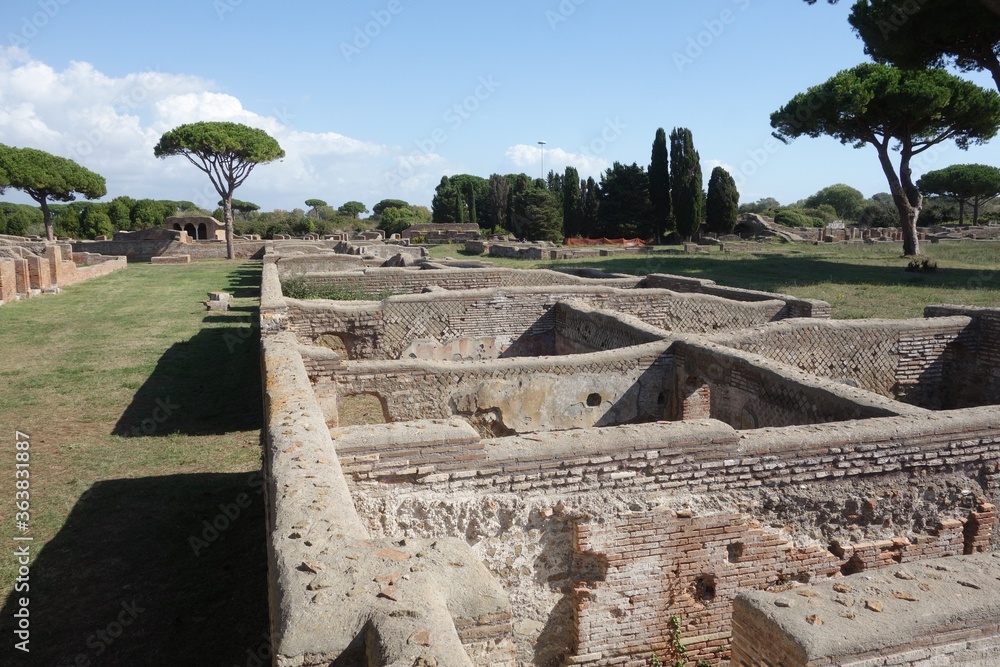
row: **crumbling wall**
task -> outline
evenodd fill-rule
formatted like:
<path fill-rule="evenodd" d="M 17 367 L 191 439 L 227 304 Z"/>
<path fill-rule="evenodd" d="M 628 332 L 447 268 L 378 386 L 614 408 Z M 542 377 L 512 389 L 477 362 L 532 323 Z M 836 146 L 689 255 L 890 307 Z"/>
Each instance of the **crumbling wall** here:
<path fill-rule="evenodd" d="M 969 414 L 928 414 L 924 419 L 892 418 L 853 423 L 737 432 L 716 421 L 641 425 L 475 441 L 431 443 L 404 451 L 398 444 L 387 461 L 378 440 L 365 450 L 377 427 L 357 427 L 333 433 L 345 446 L 344 463 L 357 507 L 373 534 L 415 537 L 461 535 L 511 594 L 516 611 L 515 636 L 523 663 L 544 664 L 537 656 L 573 655 L 574 664 L 645 666 L 653 650 L 665 659 L 673 634 L 670 617 L 677 615 L 692 659 L 705 658 L 715 662 L 728 656 L 731 600 L 739 589 L 783 590 L 843 574 L 986 550 L 994 533 L 995 511 L 977 481 L 1000 454 L 1000 427 L 987 409 Z M 814 504 L 791 500 L 777 507 L 773 501 L 794 491 Z M 861 514 L 838 526 L 824 511 L 850 516 L 854 510 Z M 405 425 L 399 424 L 388 440 L 409 442 Z M 856 507 L 875 498 L 878 509 Z M 954 501 L 965 490 L 969 503 Z"/>
<path fill-rule="evenodd" d="M 308 274 L 302 277 L 310 285 L 332 287 L 348 291 L 356 291 L 374 295 L 389 291 L 400 294 L 421 292 L 425 287 L 434 286 L 449 290 L 469 290 L 508 287 L 542 287 L 559 285 L 633 287 L 641 280 L 637 277 L 623 278 L 619 277 L 601 280 L 581 278 L 561 272 L 546 270 L 526 270 L 491 268 L 461 269 L 420 269 L 387 268 L 362 272 L 337 272 Z"/>
<path fill-rule="evenodd" d="M 639 286 L 651 288 L 661 288 L 684 293 L 690 292 L 715 296 L 736 301 L 767 301 L 779 298 L 788 305 L 783 313 L 784 317 L 818 318 L 823 319 L 829 318 L 831 313 L 830 305 L 823 301 L 806 299 L 760 291 L 718 285 L 712 280 L 665 274 L 651 274 L 643 279 Z"/>
<path fill-rule="evenodd" d="M 461 340 L 484 343 L 504 357 L 555 355 L 556 304 L 570 299 L 592 308 L 609 310 L 631 316 L 662 330 L 699 333 L 739 330 L 769 322 L 780 316 L 786 305 L 781 301 L 738 302 L 710 296 L 674 293 L 666 290 L 625 290 L 597 286 L 592 287 L 506 288 L 457 292 L 437 291 L 426 294 L 393 296 L 379 302 L 341 302 L 288 299 L 288 325 L 304 343 L 315 344 L 324 336 L 338 336 L 346 341 L 350 359 L 380 359 L 419 358 L 413 343 L 422 342 L 433 358 L 452 360 L 433 353 L 433 348 Z"/>
<path fill-rule="evenodd" d="M 944 380 L 941 388 L 942 406 L 950 409 L 979 405 L 1000 405 L 1000 309 L 953 306 L 933 306 L 925 309 L 925 316 L 935 321 L 940 318 L 969 317 L 972 321 L 968 335 L 950 347 L 944 358 L 943 369 Z"/>
<path fill-rule="evenodd" d="M 371 538 L 354 510 L 335 449 L 291 334 L 279 333 L 262 338 L 263 371 L 265 380 L 265 490 L 267 505 L 269 592 L 273 652 L 276 666 L 307 667 L 332 664 L 493 666 L 514 667 L 512 636 L 512 610 L 507 596 L 463 541 L 445 538 L 429 541 Z"/>
<path fill-rule="evenodd" d="M 898 403 L 874 394 L 822 379 L 765 358 L 709 343 L 686 339 L 675 344 L 675 389 L 671 415 L 675 420 L 710 416 L 742 429 L 822 423 L 906 414 L 921 415 L 925 410 Z"/>
<path fill-rule="evenodd" d="M 353 394 L 372 394 L 384 401 L 391 421 L 464 416 L 484 433 L 503 434 L 577 428 L 663 419 L 666 403 L 665 384 L 672 371 L 672 357 L 667 353 L 668 341 L 620 350 L 564 357 L 502 359 L 476 363 L 419 361 L 346 362 L 324 355 L 307 355 L 306 364 L 318 397 L 323 403 Z"/>
<path fill-rule="evenodd" d="M 976 341 L 973 321 L 970 317 L 958 316 L 931 319 L 838 321 L 790 319 L 765 327 L 717 336 L 711 339 L 727 346 L 761 355 L 816 375 L 926 408 L 955 407 L 942 404 L 949 392 L 943 391 L 943 383 L 950 379 L 949 359 L 953 357 L 956 349 L 973 347 Z"/>

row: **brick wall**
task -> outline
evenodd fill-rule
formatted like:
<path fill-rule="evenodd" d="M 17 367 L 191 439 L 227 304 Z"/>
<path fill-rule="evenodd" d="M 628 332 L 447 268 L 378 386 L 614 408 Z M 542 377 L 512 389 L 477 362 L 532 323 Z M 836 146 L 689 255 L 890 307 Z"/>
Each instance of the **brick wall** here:
<path fill-rule="evenodd" d="M 643 344 L 664 339 L 662 331 L 647 325 L 636 318 L 606 311 L 596 311 L 579 302 L 563 302 L 555 304 L 555 353 L 561 355 L 597 352 Z"/>
<path fill-rule="evenodd" d="M 817 376 L 853 385 L 884 396 L 928 408 L 942 408 L 942 383 L 948 378 L 953 351 L 959 346 L 976 346 L 973 319 L 959 316 L 933 319 L 838 321 L 789 319 L 769 326 L 717 336 L 711 339 L 724 345 L 767 357 Z"/>
<path fill-rule="evenodd" d="M 958 344 L 951 346 L 944 361 L 944 381 L 941 391 L 944 407 L 953 408 L 1000 403 L 1000 309 L 951 306 L 933 306 L 925 309 L 925 316 L 934 319 L 961 316 L 971 318 L 970 336 L 964 338 Z"/>
<path fill-rule="evenodd" d="M 17 275 L 15 263 L 13 259 L 5 258 L 0 258 L 0 302 L 11 302 L 17 299 L 18 292 L 17 287 Z"/>
<path fill-rule="evenodd" d="M 783 317 L 795 317 L 828 319 L 831 313 L 830 305 L 826 302 L 799 298 L 754 290 L 750 290 L 717 285 L 714 281 L 667 274 L 651 274 L 642 280 L 641 287 L 660 288 L 686 293 L 690 292 L 715 296 L 738 301 L 767 301 L 778 298 L 787 303 L 787 307 L 783 313 Z"/>
<path fill-rule="evenodd" d="M 444 419 L 460 414 L 488 433 L 522 432 L 576 428 L 662 419 L 665 408 L 664 385 L 672 373 L 673 358 L 666 352 L 670 343 L 664 342 L 620 350 L 562 357 L 504 359 L 475 363 L 417 361 L 346 362 L 322 357 L 304 359 L 319 400 L 325 403 L 346 396 L 364 394 L 379 396 L 393 422 L 427 418 Z"/>
<path fill-rule="evenodd" d="M 129 241 L 76 241 L 71 244 L 74 252 L 86 252 L 107 255 L 118 255 L 127 257 L 129 262 L 148 262 L 152 257 L 168 254 L 188 254 L 193 259 L 225 259 L 227 255 L 225 242 L 183 243 L 171 240 L 131 240 Z M 256 259 L 263 258 L 265 241 L 236 241 L 235 246 L 236 257 L 243 259 L 252 258 Z"/>
<path fill-rule="evenodd" d="M 675 343 L 675 409 L 670 413 L 674 419 L 688 419 L 704 416 L 704 402 L 709 401 L 711 416 L 740 429 L 822 423 L 906 414 L 922 414 L 924 410 L 909 407 L 845 385 L 821 379 L 757 356 L 708 343 L 685 340 Z"/>
<path fill-rule="evenodd" d="M 509 493 L 524 503 L 570 504 L 567 512 L 575 528 L 570 562 L 554 560 L 560 551 L 533 551 L 537 568 L 555 572 L 568 570 L 573 581 L 571 611 L 551 611 L 550 623 L 559 625 L 558 613 L 571 613 L 579 629 L 573 664 L 646 666 L 652 651 L 669 658 L 670 615 L 682 618 L 682 637 L 693 658 L 724 659 L 729 641 L 729 604 L 738 589 L 780 590 L 829 577 L 984 550 L 994 532 L 995 510 L 985 501 L 970 509 L 952 506 L 941 498 L 941 519 L 917 531 L 900 524 L 893 537 L 867 541 L 804 539 L 804 535 L 765 525 L 735 508 L 727 511 L 660 509 L 636 510 L 607 502 L 613 498 L 665 497 L 670 504 L 698 497 L 731 503 L 734 491 L 784 494 L 790 486 L 827 490 L 826 506 L 844 504 L 854 489 L 897 472 L 912 483 L 913 494 L 938 493 L 938 481 L 959 470 L 971 480 L 1000 457 L 1000 427 L 989 409 L 976 409 L 965 415 L 933 413 L 921 420 L 890 418 L 843 426 L 832 424 L 737 433 L 717 422 L 636 425 L 482 441 L 434 438 L 405 451 L 397 444 L 382 458 L 383 445 L 363 446 L 373 438 L 361 428 L 345 445 L 344 469 L 356 498 L 386 497 L 389 505 L 373 505 L 369 523 L 392 526 L 399 498 L 424 498 L 407 524 L 420 536 L 440 521 L 433 534 L 475 534 L 484 518 L 466 508 L 448 508 L 456 499 L 476 497 L 491 508 Z M 530 532 L 531 521 L 520 519 L 504 527 L 498 539 L 506 541 Z M 494 571 L 511 589 L 537 571 L 505 571 Z M 812 522 L 809 517 L 785 516 L 780 526 Z M 898 481 L 884 484 L 899 492 Z"/>
<path fill-rule="evenodd" d="M 667 331 L 696 332 L 737 330 L 777 319 L 785 307 L 782 301 L 739 302 L 708 296 L 676 293 L 657 289 L 631 290 L 596 287 L 585 288 L 568 286 L 545 288 L 508 288 L 455 293 L 447 292 L 391 297 L 382 302 L 334 302 L 288 300 L 288 326 L 303 342 L 314 343 L 324 334 L 339 334 L 346 340 L 352 358 L 397 359 L 416 340 L 431 340 L 442 343 L 459 338 L 481 339 L 492 338 L 504 356 L 524 356 L 554 353 L 553 342 L 556 320 L 553 305 L 564 300 L 578 301 L 590 307 L 620 312 Z"/>

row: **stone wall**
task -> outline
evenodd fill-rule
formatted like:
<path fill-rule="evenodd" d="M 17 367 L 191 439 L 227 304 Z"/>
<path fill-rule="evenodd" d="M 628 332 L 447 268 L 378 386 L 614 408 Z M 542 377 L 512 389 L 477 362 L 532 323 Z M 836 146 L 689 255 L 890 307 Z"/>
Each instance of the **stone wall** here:
<path fill-rule="evenodd" d="M 333 663 L 386 665 L 405 664 L 514 667 L 510 601 L 462 540 L 402 541 L 370 536 L 354 510 L 336 452 L 290 334 L 276 334 L 262 340 L 263 371 L 265 378 L 265 496 L 267 504 L 269 595 L 274 663 L 280 667 L 316 667 Z"/>
<path fill-rule="evenodd" d="M 714 281 L 666 274 L 652 274 L 644 278 L 640 286 L 667 289 L 679 292 L 691 292 L 717 296 L 738 301 L 764 301 L 781 299 L 789 305 L 784 317 L 823 318 L 830 318 L 830 304 L 822 301 L 805 299 L 759 291 L 717 285 Z"/>
<path fill-rule="evenodd" d="M 14 301 L 20 298 L 27 298 L 40 292 L 54 292 L 77 283 L 125 268 L 126 258 L 86 254 L 75 256 L 68 244 L 46 244 L 44 245 L 12 249 L 7 247 L 9 257 L 0 257 L 0 304 Z M 36 249 L 42 254 L 34 254 Z"/>
<path fill-rule="evenodd" d="M 784 667 L 824 667 L 849 664 L 853 667 L 953 667 L 992 667 L 1000 654 L 1000 561 L 990 555 L 932 560 L 910 565 L 892 567 L 859 580 L 857 576 L 837 583 L 824 583 L 784 594 L 742 593 L 735 600 L 733 623 L 733 667 L 780 665 Z"/>
<path fill-rule="evenodd" d="M 727 661 L 735 627 L 732 602 L 740 590 L 755 589 L 791 599 L 797 614 L 824 594 L 818 587 L 871 575 L 883 568 L 988 551 L 998 546 L 995 509 L 1000 483 L 1000 423 L 995 406 L 934 412 L 798 369 L 821 364 L 804 336 L 799 358 L 782 361 L 720 344 L 723 339 L 750 344 L 752 336 L 703 337 L 717 323 L 737 331 L 740 312 L 768 315 L 754 325 L 775 348 L 785 343 L 769 322 L 796 313 L 823 317 L 824 304 L 744 291 L 727 300 L 704 282 L 680 295 L 659 288 L 612 290 L 596 287 L 494 288 L 472 293 L 434 292 L 376 302 L 304 303 L 282 298 L 276 264 L 265 262 L 261 309 L 266 389 L 271 595 L 277 665 L 363 664 L 364 645 L 455 652 L 434 654 L 438 664 L 647 666 L 654 650 L 669 665 L 675 616 L 691 660 Z M 946 312 L 947 320 L 898 324 L 899 351 L 874 354 L 926 380 L 941 357 L 943 379 L 974 362 L 958 348 L 992 350 L 984 313 Z M 469 357 L 454 341 L 501 334 L 508 320 L 511 336 L 544 322 L 544 337 L 561 356 L 470 361 L 370 360 L 368 350 L 388 349 L 377 337 L 421 327 L 435 335 L 391 334 L 393 350 Z M 395 423 L 370 426 L 338 426 L 337 402 L 353 393 L 378 395 Z M 503 273 L 436 269 L 395 275 L 444 276 L 451 288 Z M 710 323 L 695 334 L 667 333 L 663 312 L 694 312 L 676 317 Z M 872 331 L 834 327 L 830 345 L 863 344 Z M 313 346 L 334 323 L 341 327 L 343 354 Z M 914 649 L 934 658 L 958 645 L 946 638 Z M 857 369 L 854 377 L 886 381 L 888 372 Z M 502 294 L 506 303 L 483 313 L 484 303 Z M 383 281 L 387 273 L 378 269 L 357 281 Z M 987 351 L 982 373 L 996 371 Z M 859 366 L 864 354 L 841 353 Z M 430 606 L 411 609 L 409 600 L 429 601 Z M 398 664 L 414 664 L 413 652 Z"/>

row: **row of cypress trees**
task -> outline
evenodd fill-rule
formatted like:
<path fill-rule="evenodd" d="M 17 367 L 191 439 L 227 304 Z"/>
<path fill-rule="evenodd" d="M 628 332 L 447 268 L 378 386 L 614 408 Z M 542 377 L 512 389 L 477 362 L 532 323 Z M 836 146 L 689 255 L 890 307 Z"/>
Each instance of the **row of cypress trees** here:
<path fill-rule="evenodd" d="M 568 166 L 562 175 L 550 171 L 547 179 L 532 179 L 523 174 L 493 175 L 488 179 L 466 174 L 443 178 L 436 191 L 432 206 L 434 222 L 471 222 L 486 228 L 503 228 L 530 239 L 560 240 L 564 237 L 641 238 L 658 243 L 671 231 L 685 239 L 690 239 L 705 221 L 710 232 L 727 233 L 733 229 L 738 212 L 739 194 L 732 176 L 723 168 L 717 166 L 711 174 L 707 195 L 704 190 L 700 156 L 695 148 L 691 131 L 686 128 L 675 128 L 668 137 L 664 129 L 659 127 L 654 140 L 648 170 L 635 163 L 628 165 L 616 162 L 602 174 L 599 183 L 592 177 L 582 181 L 576 168 Z"/>

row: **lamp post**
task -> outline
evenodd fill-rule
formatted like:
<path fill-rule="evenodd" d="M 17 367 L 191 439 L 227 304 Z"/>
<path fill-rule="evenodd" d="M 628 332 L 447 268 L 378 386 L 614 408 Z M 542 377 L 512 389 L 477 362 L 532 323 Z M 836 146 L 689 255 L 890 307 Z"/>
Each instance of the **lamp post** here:
<path fill-rule="evenodd" d="M 537 142 L 540 147 L 541 161 L 541 179 L 545 181 L 544 164 L 544 147 L 547 142 L 543 140 Z"/>

